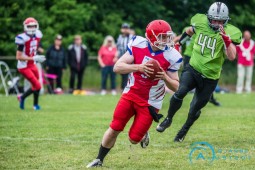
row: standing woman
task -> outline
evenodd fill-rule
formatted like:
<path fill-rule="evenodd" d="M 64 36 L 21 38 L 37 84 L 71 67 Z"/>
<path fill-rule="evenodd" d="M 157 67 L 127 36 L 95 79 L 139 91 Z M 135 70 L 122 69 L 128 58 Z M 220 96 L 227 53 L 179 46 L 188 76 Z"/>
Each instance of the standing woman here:
<path fill-rule="evenodd" d="M 105 95 L 106 93 L 107 78 L 110 73 L 111 83 L 111 90 L 112 95 L 116 95 L 117 94 L 116 89 L 116 81 L 115 74 L 113 71 L 113 67 L 115 63 L 117 60 L 117 56 L 118 54 L 116 46 L 114 40 L 112 36 L 108 35 L 104 40 L 103 44 L 100 49 L 98 53 L 98 61 L 102 71 L 101 90 L 101 95 Z"/>

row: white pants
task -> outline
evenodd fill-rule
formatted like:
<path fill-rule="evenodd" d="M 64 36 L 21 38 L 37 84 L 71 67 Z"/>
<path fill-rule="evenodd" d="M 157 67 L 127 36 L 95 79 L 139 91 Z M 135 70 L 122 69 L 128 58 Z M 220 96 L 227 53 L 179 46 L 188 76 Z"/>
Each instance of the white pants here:
<path fill-rule="evenodd" d="M 238 64 L 237 74 L 238 74 L 236 90 L 237 93 L 242 93 L 244 84 L 244 78 L 245 80 L 245 91 L 248 93 L 250 93 L 252 89 L 251 87 L 252 83 L 253 66 L 245 66 Z"/>

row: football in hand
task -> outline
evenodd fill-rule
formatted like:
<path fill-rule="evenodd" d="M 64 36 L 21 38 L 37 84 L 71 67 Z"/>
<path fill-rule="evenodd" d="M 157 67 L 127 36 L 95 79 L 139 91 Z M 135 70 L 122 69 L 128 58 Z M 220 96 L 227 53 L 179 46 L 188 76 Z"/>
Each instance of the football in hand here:
<path fill-rule="evenodd" d="M 148 75 L 151 77 L 148 77 L 148 79 L 153 80 L 155 79 L 158 72 L 161 72 L 160 65 L 158 61 L 156 60 L 150 60 L 146 63 L 151 64 L 153 65 L 149 67 L 153 68 L 151 69 L 154 69 L 153 73 L 151 74 L 148 73 Z"/>

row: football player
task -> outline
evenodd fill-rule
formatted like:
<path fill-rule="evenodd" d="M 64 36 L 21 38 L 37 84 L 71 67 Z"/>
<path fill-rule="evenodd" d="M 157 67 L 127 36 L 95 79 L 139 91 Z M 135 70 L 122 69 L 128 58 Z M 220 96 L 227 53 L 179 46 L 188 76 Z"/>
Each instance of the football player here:
<path fill-rule="evenodd" d="M 41 31 L 39 30 L 39 26 L 38 21 L 31 17 L 26 19 L 23 23 L 24 29 L 24 33 L 22 33 L 16 36 L 15 41 L 17 45 L 16 58 L 18 61 L 17 67 L 19 72 L 31 83 L 32 88 L 30 88 L 26 91 L 25 91 L 23 95 L 19 96 L 18 97 L 20 105 L 20 109 L 24 110 L 25 106 L 25 100 L 29 95 L 34 94 L 34 101 L 33 106 L 34 110 L 39 110 L 40 108 L 39 104 L 38 103 L 39 98 L 39 94 L 41 87 L 39 80 L 39 75 L 37 67 L 36 68 L 35 62 L 41 62 L 45 61 L 45 57 L 41 55 L 36 55 L 42 35 Z"/>
<path fill-rule="evenodd" d="M 183 63 L 184 67 L 187 66 L 188 66 L 190 59 L 190 58 L 192 54 L 194 42 L 194 36 L 191 36 L 193 37 L 189 37 L 191 38 L 185 42 L 185 48 L 183 52 L 184 58 Z M 209 102 L 216 106 L 221 106 L 221 105 L 215 98 L 213 93 L 212 92 L 211 99 L 210 97 Z M 188 28 L 190 27 L 186 27 L 183 29 L 183 33 L 185 32 L 187 28 Z"/>
<path fill-rule="evenodd" d="M 207 15 L 201 14 L 197 14 L 191 18 L 191 25 L 182 35 L 179 41 L 180 45 L 184 44 L 191 36 L 194 38 L 194 43 L 189 65 L 185 67 L 180 80 L 180 84 L 178 89 L 172 97 L 170 101 L 170 107 L 169 105 L 168 115 L 162 123 L 157 126 L 157 131 L 162 132 L 171 125 L 173 117 L 182 105 L 183 99 L 190 90 L 196 88 L 194 96 L 191 102 L 187 120 L 174 139 L 175 142 L 179 142 L 183 141 L 185 136 L 192 125 L 199 117 L 201 113 L 201 109 L 207 104 L 218 82 L 225 57 L 232 61 L 236 56 L 236 50 L 235 46 L 241 42 L 242 35 L 239 29 L 232 25 L 228 24 L 229 16 L 228 8 L 224 3 L 218 2 L 214 2 L 209 9 Z"/>
<path fill-rule="evenodd" d="M 172 47 L 173 43 L 172 38 L 172 30 L 169 24 L 163 20 L 154 20 L 147 25 L 145 37 L 135 36 L 129 41 L 127 52 L 115 63 L 114 70 L 116 73 L 125 74 L 129 73 L 129 77 L 128 82 L 116 107 L 113 115 L 113 119 L 108 129 L 104 134 L 97 158 L 86 166 L 91 167 L 102 166 L 104 158 L 113 147 L 120 132 L 122 132 L 130 118 L 135 117 L 129 131 L 129 139 L 132 144 L 136 144 L 140 142 L 141 146 L 144 148 L 149 144 L 149 138 L 148 131 L 154 119 L 157 123 L 160 117 L 157 113 L 159 109 L 161 109 L 162 104 L 165 93 L 165 83 L 171 90 L 175 91 L 178 89 L 179 83 L 178 70 L 182 62 L 182 57 L 179 52 Z M 152 74 L 153 70 L 148 62 L 150 60 L 157 60 L 161 67 L 161 72 L 158 72 L 154 80 L 149 80 L 149 74 Z"/>

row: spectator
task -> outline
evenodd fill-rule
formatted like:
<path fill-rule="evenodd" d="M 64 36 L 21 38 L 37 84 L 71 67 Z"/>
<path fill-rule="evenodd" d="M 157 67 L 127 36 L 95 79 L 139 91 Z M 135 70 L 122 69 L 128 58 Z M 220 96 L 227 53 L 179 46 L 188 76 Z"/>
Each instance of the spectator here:
<path fill-rule="evenodd" d="M 62 36 L 60 35 L 58 35 L 55 37 L 54 44 L 49 47 L 46 53 L 46 69 L 48 74 L 53 74 L 57 76 L 56 81 L 56 88 L 55 92 L 60 93 L 62 92 L 62 70 L 66 68 L 66 53 L 64 48 L 62 45 Z M 49 90 L 54 90 L 54 79 L 49 78 L 50 85 L 51 89 Z"/>
<path fill-rule="evenodd" d="M 243 34 L 244 37 L 240 45 L 235 48 L 237 48 L 238 62 L 238 67 L 237 65 L 238 71 L 238 76 L 237 83 L 236 92 L 240 94 L 243 90 L 244 79 L 246 79 L 245 84 L 245 89 L 247 93 L 250 93 L 252 89 L 251 87 L 252 83 L 252 78 L 254 61 L 255 47 L 254 41 L 251 38 L 251 34 L 250 32 L 246 30 Z"/>
<path fill-rule="evenodd" d="M 75 79 L 76 75 L 78 78 L 77 89 L 80 90 L 82 89 L 82 85 L 83 75 L 88 62 L 88 56 L 87 47 L 83 44 L 82 43 L 82 37 L 79 35 L 75 35 L 74 40 L 74 44 L 71 44 L 68 48 L 68 65 L 69 63 L 71 73 L 70 78 L 70 87 L 69 92 L 72 93 L 74 89 Z"/>
<path fill-rule="evenodd" d="M 116 85 L 115 74 L 113 71 L 113 67 L 115 63 L 117 60 L 118 54 L 117 50 L 113 37 L 108 35 L 104 40 L 103 44 L 100 49 L 98 53 L 98 60 L 99 64 L 102 69 L 102 77 L 101 86 L 102 90 L 101 91 L 101 95 L 105 95 L 106 93 L 106 88 L 108 75 L 110 74 L 111 81 L 111 85 L 112 95 L 116 95 Z"/>
<path fill-rule="evenodd" d="M 118 38 L 117 41 L 118 56 L 119 58 L 125 53 L 127 49 L 127 45 L 130 39 L 131 39 L 133 35 L 130 34 L 130 28 L 129 24 L 125 23 L 123 23 L 121 27 L 121 33 Z M 121 77 L 122 75 L 121 85 L 121 89 L 124 89 L 127 83 L 128 78 L 128 74 L 122 74 Z"/>

